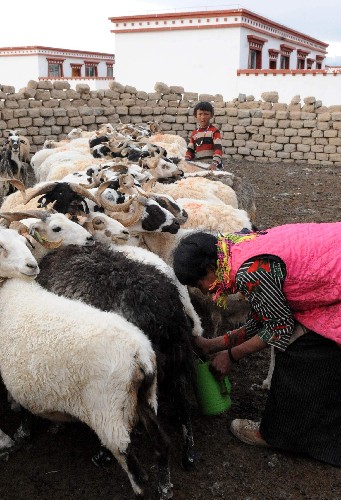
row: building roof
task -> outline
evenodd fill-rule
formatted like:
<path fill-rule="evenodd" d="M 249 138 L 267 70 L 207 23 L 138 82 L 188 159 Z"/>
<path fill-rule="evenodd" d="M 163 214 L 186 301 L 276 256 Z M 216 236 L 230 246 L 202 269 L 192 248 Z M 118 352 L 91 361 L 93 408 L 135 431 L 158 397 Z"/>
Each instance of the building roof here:
<path fill-rule="evenodd" d="M 50 47 L 40 46 L 18 46 L 16 47 L 0 47 L 0 56 L 12 56 L 35 55 L 42 55 L 47 56 L 47 55 L 71 57 L 86 57 L 90 59 L 94 58 L 101 59 L 110 59 L 114 60 L 115 58 L 114 54 L 110 53 L 92 52 L 88 51 L 67 49 Z"/>
<path fill-rule="evenodd" d="M 284 41 L 293 43 L 307 47 L 312 48 L 321 52 L 326 52 L 328 44 L 322 41 L 280 24 L 246 9 L 195 11 L 134 15 L 130 16 L 110 17 L 109 20 L 116 26 L 110 31 L 116 34 L 138 32 L 152 31 L 200 29 L 224 28 L 237 27 L 244 27 L 259 33 L 278 38 Z"/>

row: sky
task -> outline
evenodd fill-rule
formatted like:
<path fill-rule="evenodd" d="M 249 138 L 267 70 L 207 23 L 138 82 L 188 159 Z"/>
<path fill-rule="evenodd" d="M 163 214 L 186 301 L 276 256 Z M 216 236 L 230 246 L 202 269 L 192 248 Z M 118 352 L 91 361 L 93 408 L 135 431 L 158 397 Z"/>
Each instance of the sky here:
<path fill-rule="evenodd" d="M 113 25 L 109 20 L 110 17 L 126 15 L 198 10 L 245 8 L 272 20 L 325 42 L 329 44 L 327 64 L 341 65 L 341 31 L 340 27 L 341 11 L 341 0 L 286 0 L 282 3 L 277 0 L 244 0 L 241 4 L 224 3 L 214 0 L 100 0 L 98 4 L 91 1 L 77 0 L 59 0 L 50 3 L 45 0 L 16 0 L 12 7 L 6 9 L 6 13 L 2 18 L 0 34 L 0 47 L 33 46 L 38 45 L 59 48 L 109 53 L 115 53 L 115 35 L 110 32 Z"/>

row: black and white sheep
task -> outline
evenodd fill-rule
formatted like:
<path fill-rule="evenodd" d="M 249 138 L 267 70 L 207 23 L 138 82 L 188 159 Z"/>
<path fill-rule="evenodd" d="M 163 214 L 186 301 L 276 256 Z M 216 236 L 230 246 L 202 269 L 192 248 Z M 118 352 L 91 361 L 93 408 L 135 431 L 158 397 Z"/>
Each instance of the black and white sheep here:
<path fill-rule="evenodd" d="M 41 272 L 38 280 L 41 285 L 54 293 L 78 299 L 105 311 L 117 311 L 143 331 L 150 339 L 157 355 L 158 369 L 158 378 L 162 395 L 166 393 L 168 401 L 172 401 L 174 410 L 183 427 L 184 436 L 183 465 L 189 468 L 193 463 L 193 441 L 188 394 L 193 378 L 193 365 L 191 341 L 192 326 L 182 304 L 177 287 L 168 277 L 153 266 L 129 259 L 119 252 L 114 251 L 102 245 L 97 244 L 92 248 L 70 246 L 49 254 L 41 261 Z"/>
<path fill-rule="evenodd" d="M 30 163 L 30 159 L 29 155 L 30 151 L 30 145 L 27 138 L 19 135 L 16 131 L 11 131 L 3 146 L 0 158 L 0 177 L 9 179 L 14 178 L 20 180 L 24 185 L 27 183 L 28 171 L 27 169 Z M 17 189 L 10 183 L 3 182 L 2 196 L 5 196 L 15 191 Z"/>

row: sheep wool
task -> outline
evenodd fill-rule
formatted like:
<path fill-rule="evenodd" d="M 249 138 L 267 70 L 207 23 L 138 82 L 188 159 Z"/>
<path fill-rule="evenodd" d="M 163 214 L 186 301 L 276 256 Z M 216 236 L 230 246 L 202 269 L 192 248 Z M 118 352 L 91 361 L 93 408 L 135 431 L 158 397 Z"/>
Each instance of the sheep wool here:
<path fill-rule="evenodd" d="M 130 441 L 130 432 L 137 420 L 138 390 L 144 380 L 148 380 L 149 387 L 146 393 L 148 407 L 155 413 L 157 408 L 156 389 L 156 358 L 150 342 L 140 330 L 117 314 L 98 310 L 83 303 L 56 296 L 44 290 L 35 282 L 28 283 L 19 278 L 6 281 L 0 289 L 0 335 L 1 339 L 0 368 L 4 383 L 14 400 L 34 414 L 47 417 L 61 413 L 78 419 L 94 430 L 103 444 L 110 450 L 127 473 L 135 493 L 140 494 L 141 489 L 129 468 L 125 455 Z"/>

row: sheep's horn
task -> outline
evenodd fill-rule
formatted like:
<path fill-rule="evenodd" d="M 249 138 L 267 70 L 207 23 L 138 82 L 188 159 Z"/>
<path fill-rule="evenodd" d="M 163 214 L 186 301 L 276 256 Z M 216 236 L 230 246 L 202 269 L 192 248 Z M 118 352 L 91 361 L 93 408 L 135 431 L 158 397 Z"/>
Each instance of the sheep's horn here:
<path fill-rule="evenodd" d="M 31 232 L 30 231 L 30 235 L 39 243 L 45 248 L 50 249 L 55 249 L 59 247 L 60 247 L 63 242 L 63 240 L 55 241 L 50 241 L 48 240 L 37 231 L 35 230 Z"/>
<path fill-rule="evenodd" d="M 133 211 L 129 212 L 112 212 L 114 211 L 105 212 L 107 215 L 116 220 L 122 224 L 126 227 L 129 227 L 136 224 L 140 219 L 142 215 L 144 207 L 138 200 L 133 200 L 134 202 L 133 206 Z"/>
<path fill-rule="evenodd" d="M 22 182 L 16 179 L 12 178 L 0 178 L 0 181 L 3 182 L 8 182 L 18 189 L 21 192 L 24 199 L 25 200 L 26 187 L 25 186 Z"/>
<path fill-rule="evenodd" d="M 122 163 L 123 162 L 107 167 L 105 167 L 102 171 L 106 170 L 110 170 L 116 172 L 120 172 L 122 169 L 127 170 L 128 164 L 126 163 Z"/>
<path fill-rule="evenodd" d="M 57 182 L 51 182 L 38 187 L 34 188 L 31 189 L 29 194 L 26 194 L 24 204 L 26 204 L 32 199 L 42 194 L 45 194 L 53 190 L 59 183 Z"/>
<path fill-rule="evenodd" d="M 98 187 L 100 183 L 99 181 L 94 181 L 90 184 L 87 184 L 79 183 L 79 187 L 80 186 L 86 189 L 90 189 Z"/>
<path fill-rule="evenodd" d="M 98 204 L 98 201 L 95 196 L 91 193 L 85 188 L 81 186 L 80 185 L 80 184 L 73 183 L 69 183 L 70 188 L 75 192 L 89 199 L 95 203 Z"/>
<path fill-rule="evenodd" d="M 142 196 L 146 197 L 150 196 L 150 194 L 146 192 L 141 188 L 137 186 L 136 185 L 136 189 L 138 193 Z"/>
<path fill-rule="evenodd" d="M 49 212 L 42 210 L 30 210 L 26 212 L 6 212 L 0 213 L 0 217 L 12 222 L 15 221 L 19 221 L 23 219 L 32 218 L 38 218 L 44 221 L 47 217 L 51 215 L 50 212 Z"/>
<path fill-rule="evenodd" d="M 130 205 L 134 199 L 134 196 L 129 199 L 125 202 L 120 204 L 112 203 L 101 196 L 104 191 L 109 187 L 112 182 L 112 179 L 101 184 L 98 189 L 96 194 L 97 202 L 97 203 L 105 209 L 115 212 L 121 211 L 125 211 Z"/>

